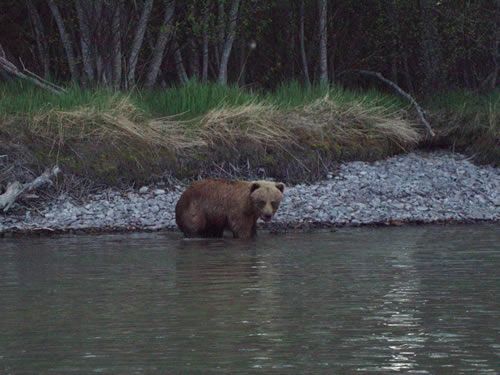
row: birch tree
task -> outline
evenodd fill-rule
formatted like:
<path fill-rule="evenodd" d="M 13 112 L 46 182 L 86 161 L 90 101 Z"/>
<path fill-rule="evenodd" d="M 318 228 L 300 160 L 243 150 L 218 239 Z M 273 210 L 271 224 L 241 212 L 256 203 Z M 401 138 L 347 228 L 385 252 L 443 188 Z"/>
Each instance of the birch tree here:
<path fill-rule="evenodd" d="M 145 87 L 152 88 L 156 82 L 165 51 L 166 45 L 172 34 L 173 28 L 173 22 L 175 7 L 175 0 L 164 0 L 164 14 L 162 23 L 154 50 L 145 84 Z"/>
<path fill-rule="evenodd" d="M 185 84 L 187 83 L 189 79 L 185 69 L 181 51 L 177 41 L 174 41 L 173 45 L 174 51 L 174 56 L 176 68 L 178 74 L 179 80 L 181 84 Z"/>
<path fill-rule="evenodd" d="M 221 53 L 218 76 L 218 83 L 223 85 L 227 85 L 228 75 L 228 64 L 233 44 L 236 34 L 236 27 L 240 2 L 240 0 L 233 0 L 231 4 L 227 28 Z"/>
<path fill-rule="evenodd" d="M 328 84 L 328 72 L 327 49 L 327 0 L 318 0 L 319 10 L 319 78 L 320 84 Z"/>
<path fill-rule="evenodd" d="M 208 80 L 209 50 L 209 0 L 206 0 L 202 12 L 202 82 L 207 82 Z"/>
<path fill-rule="evenodd" d="M 113 15 L 112 25 L 113 65 L 113 86 L 115 89 L 119 89 L 121 85 L 122 75 L 122 46 L 121 42 L 122 36 L 122 27 L 121 23 L 123 8 L 123 0 L 118 0 L 115 7 Z"/>
<path fill-rule="evenodd" d="M 421 45 L 425 79 L 424 80 L 424 86 L 425 90 L 429 91 L 440 88 L 441 83 L 441 72 L 440 72 L 442 60 L 441 50 L 439 44 L 439 40 L 435 16 L 435 1 L 431 0 L 419 0 L 422 31 L 421 36 L 422 40 Z"/>
<path fill-rule="evenodd" d="M 36 7 L 31 0 L 27 0 L 27 6 L 32 24 L 37 46 L 38 53 L 40 58 L 40 61 L 43 67 L 43 76 L 46 80 L 50 76 L 50 71 L 49 50 L 47 40 L 48 36 L 47 35 L 42 21 L 38 11 Z"/>
<path fill-rule="evenodd" d="M 135 73 L 139 55 L 143 44 L 144 37 L 149 20 L 151 12 L 153 5 L 153 0 L 145 0 L 142 11 L 141 16 L 138 23 L 131 47 L 127 66 L 128 70 L 127 77 L 127 86 L 130 87 L 135 84 Z"/>
<path fill-rule="evenodd" d="M 47 2 L 55 21 L 57 26 L 63 47 L 65 51 L 68 63 L 71 76 L 73 82 L 77 83 L 79 74 L 78 73 L 77 65 L 73 49 L 73 46 L 69 35 L 67 31 L 62 17 L 58 7 L 53 0 L 47 0 Z"/>
<path fill-rule="evenodd" d="M 310 81 L 308 65 L 306 50 L 305 45 L 305 34 L 304 30 L 305 18 L 305 9 L 304 0 L 300 0 L 299 17 L 299 38 L 301 58 L 302 64 L 302 68 L 304 79 L 306 86 L 310 86 Z"/>
<path fill-rule="evenodd" d="M 495 0 L 495 6 L 496 4 L 495 13 L 495 23 L 494 21 L 496 31 L 494 35 L 494 40 L 492 44 L 492 57 L 494 65 L 494 69 L 491 75 L 490 87 L 493 91 L 497 87 L 497 83 L 499 74 L 500 66 L 500 0 Z"/>
<path fill-rule="evenodd" d="M 90 19 L 92 15 L 92 3 L 88 0 L 74 0 L 75 2 L 76 11 L 80 29 L 80 41 L 83 65 L 87 80 L 90 84 L 95 81 L 94 66 L 94 60 L 92 50 L 91 42 Z"/>

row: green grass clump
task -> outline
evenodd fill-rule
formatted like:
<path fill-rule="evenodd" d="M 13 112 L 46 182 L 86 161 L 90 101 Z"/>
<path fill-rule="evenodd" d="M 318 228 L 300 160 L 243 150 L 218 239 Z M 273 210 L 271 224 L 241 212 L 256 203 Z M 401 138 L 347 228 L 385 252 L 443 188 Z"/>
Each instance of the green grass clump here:
<path fill-rule="evenodd" d="M 91 107 L 97 110 L 104 110 L 109 109 L 108 105 L 112 104 L 109 100 L 110 97 L 124 97 L 127 95 L 120 93 L 115 93 L 110 90 L 99 88 L 88 90 L 84 90 L 78 87 L 68 87 L 67 92 L 61 95 L 57 95 L 41 89 L 31 84 L 21 81 L 0 84 L 0 115 L 23 115 L 30 116 L 39 113 L 51 110 L 68 111 L 81 107 Z"/>
<path fill-rule="evenodd" d="M 362 102 L 367 107 L 384 107 L 390 110 L 407 108 L 408 104 L 398 97 L 385 94 L 375 90 L 366 90 L 362 92 L 346 89 L 340 86 L 320 86 L 320 85 L 305 87 L 298 81 L 291 81 L 281 85 L 275 90 L 262 95 L 263 99 L 267 102 L 275 105 L 281 109 L 290 109 L 310 104 L 325 97 L 342 106 L 347 106 L 354 102 Z"/>
<path fill-rule="evenodd" d="M 83 89 L 78 87 L 68 87 L 67 92 L 61 95 L 56 95 L 25 82 L 19 81 L 0 84 L 0 114 L 17 115 L 32 115 L 50 110 L 69 111 L 85 107 L 90 107 L 102 111 L 111 109 L 112 103 L 126 98 L 132 103 L 148 118 L 155 118 L 167 116 L 175 116 L 179 119 L 186 120 L 198 117 L 218 108 L 229 108 L 258 103 L 273 105 L 282 110 L 291 109 L 310 104 L 325 97 L 329 97 L 333 101 L 340 105 L 348 105 L 353 102 L 363 102 L 367 106 L 385 107 L 392 110 L 406 108 L 408 104 L 394 96 L 386 95 L 374 90 L 359 92 L 335 86 L 330 87 L 318 86 L 305 87 L 296 80 L 279 86 L 276 90 L 266 93 L 247 91 L 235 86 L 222 86 L 215 83 L 202 84 L 196 81 L 190 81 L 186 85 L 154 90 L 137 90 L 127 93 L 117 92 L 104 88 Z"/>
<path fill-rule="evenodd" d="M 213 83 L 202 84 L 195 81 L 190 81 L 186 85 L 164 89 L 165 90 L 140 91 L 134 92 L 131 98 L 136 105 L 143 110 L 151 117 L 176 116 L 181 119 L 191 119 L 204 114 L 213 109 L 221 107 L 233 107 L 250 103 L 258 99 L 254 94 L 246 92 L 235 86 L 223 86 Z"/>
<path fill-rule="evenodd" d="M 454 150 L 464 152 L 474 157 L 475 161 L 500 165 L 500 90 L 495 90 L 494 92 L 484 95 L 466 91 L 459 91 L 443 94 L 429 99 L 427 103 L 433 125 L 436 129 L 437 138 L 432 142 L 436 145 L 449 147 Z"/>

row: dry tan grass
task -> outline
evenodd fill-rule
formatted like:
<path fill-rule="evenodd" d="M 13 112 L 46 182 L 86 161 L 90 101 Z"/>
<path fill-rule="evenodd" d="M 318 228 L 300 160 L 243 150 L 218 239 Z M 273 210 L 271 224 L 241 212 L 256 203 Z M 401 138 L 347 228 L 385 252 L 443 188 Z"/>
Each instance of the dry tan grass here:
<path fill-rule="evenodd" d="M 365 146 L 376 147 L 386 147 L 386 143 L 391 143 L 404 150 L 417 144 L 420 136 L 415 125 L 410 121 L 404 118 L 402 114 L 395 111 L 390 112 L 384 107 L 379 107 L 358 102 L 354 102 L 341 106 L 326 97 L 310 105 L 292 112 L 289 118 L 292 122 L 291 126 L 307 136 L 315 144 L 322 144 L 326 146 L 334 146 L 344 148 Z"/>
<path fill-rule="evenodd" d="M 83 107 L 68 111 L 64 111 L 53 109 L 38 113 L 32 116 L 29 123 L 30 129 L 40 135 L 57 139 L 62 145 L 69 139 L 80 139 L 85 140 L 90 137 L 97 141 L 119 138 L 127 138 L 149 142 L 154 142 L 158 137 L 157 131 L 152 127 L 144 126 L 144 119 L 142 115 L 132 103 L 126 98 L 118 99 L 110 98 L 110 102 L 105 106 L 105 110 L 97 108 L 87 107 Z"/>
<path fill-rule="evenodd" d="M 297 141 L 293 134 L 291 129 L 282 118 L 281 114 L 274 106 L 256 103 L 234 108 L 224 108 L 210 111 L 199 119 L 200 129 L 199 135 L 206 143 L 210 147 L 222 146 L 233 148 L 237 148 L 241 142 L 248 142 L 269 147 L 281 148 L 297 144 Z"/>
<path fill-rule="evenodd" d="M 190 174 L 197 173 L 213 160 L 226 159 L 237 164 L 239 160 L 249 160 L 276 170 L 295 163 L 306 172 L 310 170 L 306 165 L 308 159 L 320 152 L 323 159 L 338 160 L 348 158 L 366 160 L 385 156 L 416 146 L 421 137 L 413 123 L 404 118 L 403 114 L 365 103 L 357 102 L 341 106 L 327 97 L 306 106 L 285 111 L 269 104 L 253 103 L 236 107 L 215 109 L 196 119 L 189 121 L 182 121 L 175 117 L 149 119 L 126 98 L 113 98 L 100 109 L 84 107 L 69 111 L 48 110 L 24 120 L 27 133 L 31 134 L 29 142 L 40 138 L 45 147 L 39 147 L 38 152 L 47 152 L 49 159 L 68 164 L 71 172 L 117 178 L 133 169 L 142 170 L 145 178 L 155 170 L 176 169 L 178 162 L 191 165 L 192 170 L 185 173 Z"/>
<path fill-rule="evenodd" d="M 281 111 L 271 105 L 255 104 L 234 108 L 220 109 L 209 112 L 199 120 L 201 132 L 197 135 L 210 146 L 222 145 L 223 146 L 237 148 L 239 143 L 243 141 L 256 143 L 271 147 L 288 147 L 292 146 L 313 147 L 330 147 L 334 146 L 342 147 L 370 145 L 375 145 L 377 141 L 385 143 L 390 142 L 403 150 L 416 145 L 421 138 L 414 123 L 404 118 L 402 113 L 388 111 L 383 107 L 366 106 L 361 103 L 354 103 L 350 106 L 339 106 L 327 97 L 310 105 L 290 111 Z"/>
<path fill-rule="evenodd" d="M 81 140 L 85 141 L 91 139 L 95 142 L 135 141 L 151 147 L 164 148 L 175 151 L 204 147 L 225 147 L 237 149 L 241 142 L 248 142 L 269 147 L 285 148 L 290 146 L 309 147 L 318 147 L 335 145 L 341 147 L 373 145 L 378 141 L 391 142 L 399 146 L 403 150 L 418 143 L 420 136 L 414 124 L 403 117 L 401 113 L 388 111 L 385 107 L 369 106 L 357 101 L 348 106 L 339 106 L 327 97 L 307 106 L 289 111 L 282 111 L 271 105 L 257 103 L 231 108 L 221 108 L 213 110 L 199 118 L 189 121 L 180 121 L 175 116 L 148 120 L 128 99 L 120 99 L 106 106 L 107 110 L 84 107 L 71 111 L 50 110 L 33 116 L 29 122 L 29 128 L 34 133 L 63 145 L 69 141 Z"/>

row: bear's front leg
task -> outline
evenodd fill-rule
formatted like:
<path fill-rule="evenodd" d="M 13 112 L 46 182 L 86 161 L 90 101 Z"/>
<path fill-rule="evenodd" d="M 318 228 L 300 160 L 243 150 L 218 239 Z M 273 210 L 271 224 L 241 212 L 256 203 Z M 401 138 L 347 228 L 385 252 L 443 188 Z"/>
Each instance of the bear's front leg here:
<path fill-rule="evenodd" d="M 230 225 L 230 229 L 232 232 L 234 238 L 245 239 L 253 238 L 256 234 L 256 220 L 252 218 L 250 219 L 245 217 L 243 218 L 238 218 L 235 220 L 231 220 Z"/>

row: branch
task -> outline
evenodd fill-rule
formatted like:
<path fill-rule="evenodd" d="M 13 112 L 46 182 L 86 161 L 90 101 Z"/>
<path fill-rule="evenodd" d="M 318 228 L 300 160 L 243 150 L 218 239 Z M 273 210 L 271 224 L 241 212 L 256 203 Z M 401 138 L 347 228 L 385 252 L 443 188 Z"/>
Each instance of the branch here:
<path fill-rule="evenodd" d="M 421 122 L 425 127 L 428 133 L 432 137 L 436 136 L 435 135 L 434 131 L 425 117 L 425 112 L 412 96 L 399 87 L 396 83 L 384 77 L 381 73 L 365 70 L 347 70 L 340 73 L 339 77 L 344 74 L 353 73 L 357 73 L 361 75 L 369 76 L 377 78 L 391 87 L 401 96 L 408 100 L 413 106 L 416 110 L 419 118 Z"/>
<path fill-rule="evenodd" d="M 10 183 L 7 187 L 6 192 L 0 195 L 0 209 L 3 209 L 4 213 L 8 211 L 12 205 L 21 194 L 37 189 L 44 185 L 53 185 L 51 179 L 57 176 L 61 172 L 59 167 L 55 166 L 50 170 L 48 170 L 38 177 L 29 183 L 23 184 L 17 181 Z"/>
<path fill-rule="evenodd" d="M 23 66 L 23 70 L 21 71 L 12 63 L 7 59 L 2 47 L 0 43 L 0 68 L 13 75 L 19 78 L 31 81 L 34 84 L 55 94 L 59 95 L 67 91 L 61 87 L 49 82 L 30 71 Z"/>

